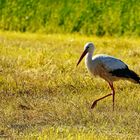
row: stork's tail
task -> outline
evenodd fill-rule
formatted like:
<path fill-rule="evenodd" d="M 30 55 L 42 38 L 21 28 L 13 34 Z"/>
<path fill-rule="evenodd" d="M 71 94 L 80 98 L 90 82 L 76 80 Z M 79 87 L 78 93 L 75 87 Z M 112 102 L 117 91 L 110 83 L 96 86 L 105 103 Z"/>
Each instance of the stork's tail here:
<path fill-rule="evenodd" d="M 129 75 L 128 73 L 130 80 L 131 78 L 133 82 L 140 84 L 140 79 L 139 75 L 134 72 L 135 71 L 129 70 Z"/>

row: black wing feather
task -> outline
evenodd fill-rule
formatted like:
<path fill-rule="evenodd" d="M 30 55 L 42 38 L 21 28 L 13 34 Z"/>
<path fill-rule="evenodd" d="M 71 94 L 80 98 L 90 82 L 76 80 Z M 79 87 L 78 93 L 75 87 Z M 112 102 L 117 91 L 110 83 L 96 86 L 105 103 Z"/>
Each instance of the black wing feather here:
<path fill-rule="evenodd" d="M 109 72 L 114 76 L 125 78 L 129 78 L 133 80 L 137 83 L 140 83 L 140 77 L 133 71 L 128 68 L 124 68 L 126 69 L 119 69 L 111 71 Z"/>

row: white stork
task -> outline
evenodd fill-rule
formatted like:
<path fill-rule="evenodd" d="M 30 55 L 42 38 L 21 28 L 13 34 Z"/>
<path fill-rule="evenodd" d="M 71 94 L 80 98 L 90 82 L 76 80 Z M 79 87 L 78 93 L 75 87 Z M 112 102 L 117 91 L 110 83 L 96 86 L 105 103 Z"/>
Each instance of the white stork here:
<path fill-rule="evenodd" d="M 107 95 L 100 98 L 94 101 L 91 107 L 92 109 L 96 106 L 97 102 L 107 97 L 112 95 L 113 97 L 113 109 L 114 111 L 114 107 L 115 91 L 113 86 L 113 82 L 118 80 L 120 79 L 124 79 L 129 80 L 135 83 L 139 83 L 140 85 L 140 78 L 134 71 L 130 70 L 126 64 L 120 60 L 114 57 L 107 55 L 102 54 L 98 55 L 94 55 L 96 56 L 92 57 L 92 53 L 93 54 L 95 47 L 94 49 L 94 44 L 92 42 L 88 42 L 84 47 L 84 51 L 81 56 L 77 64 L 77 67 L 80 62 L 81 62 L 82 58 L 86 55 L 85 62 L 85 64 L 88 70 L 92 75 L 101 77 L 102 78 L 106 81 L 107 81 L 112 91 L 112 93 L 108 94 Z"/>

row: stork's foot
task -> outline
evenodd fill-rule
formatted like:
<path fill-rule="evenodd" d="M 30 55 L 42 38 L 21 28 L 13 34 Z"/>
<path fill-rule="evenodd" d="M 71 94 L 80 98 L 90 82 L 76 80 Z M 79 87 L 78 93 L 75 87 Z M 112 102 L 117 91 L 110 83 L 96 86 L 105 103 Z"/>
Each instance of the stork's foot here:
<path fill-rule="evenodd" d="M 94 101 L 91 107 L 92 110 L 97 104 L 97 101 L 98 100 Z"/>

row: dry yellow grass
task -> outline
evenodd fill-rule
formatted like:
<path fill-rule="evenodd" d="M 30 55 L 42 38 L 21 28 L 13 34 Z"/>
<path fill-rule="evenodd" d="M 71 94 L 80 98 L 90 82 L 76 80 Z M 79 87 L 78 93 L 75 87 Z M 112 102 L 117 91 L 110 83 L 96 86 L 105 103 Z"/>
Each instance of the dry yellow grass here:
<path fill-rule="evenodd" d="M 84 66 L 84 62 L 83 61 L 77 69 L 76 64 L 83 49 L 83 45 L 88 41 L 93 41 L 96 47 L 95 53 L 103 53 L 115 56 L 121 59 L 129 65 L 131 69 L 135 70 L 140 75 L 140 40 L 135 38 L 112 38 L 106 37 L 102 38 L 74 35 L 64 35 L 56 34 L 52 35 L 32 34 L 27 33 L 25 34 L 10 32 L 0 32 L 0 99 L 1 97 L 0 106 L 0 138 L 27 139 L 69 139 L 73 140 L 108 139 L 139 139 L 140 133 L 140 86 L 126 81 L 120 81 L 115 83 L 116 93 L 116 98 L 115 111 L 112 113 L 112 98 L 109 98 L 99 103 L 94 110 L 89 109 L 93 100 L 107 94 L 110 90 L 105 82 L 99 78 L 91 78 Z"/>

